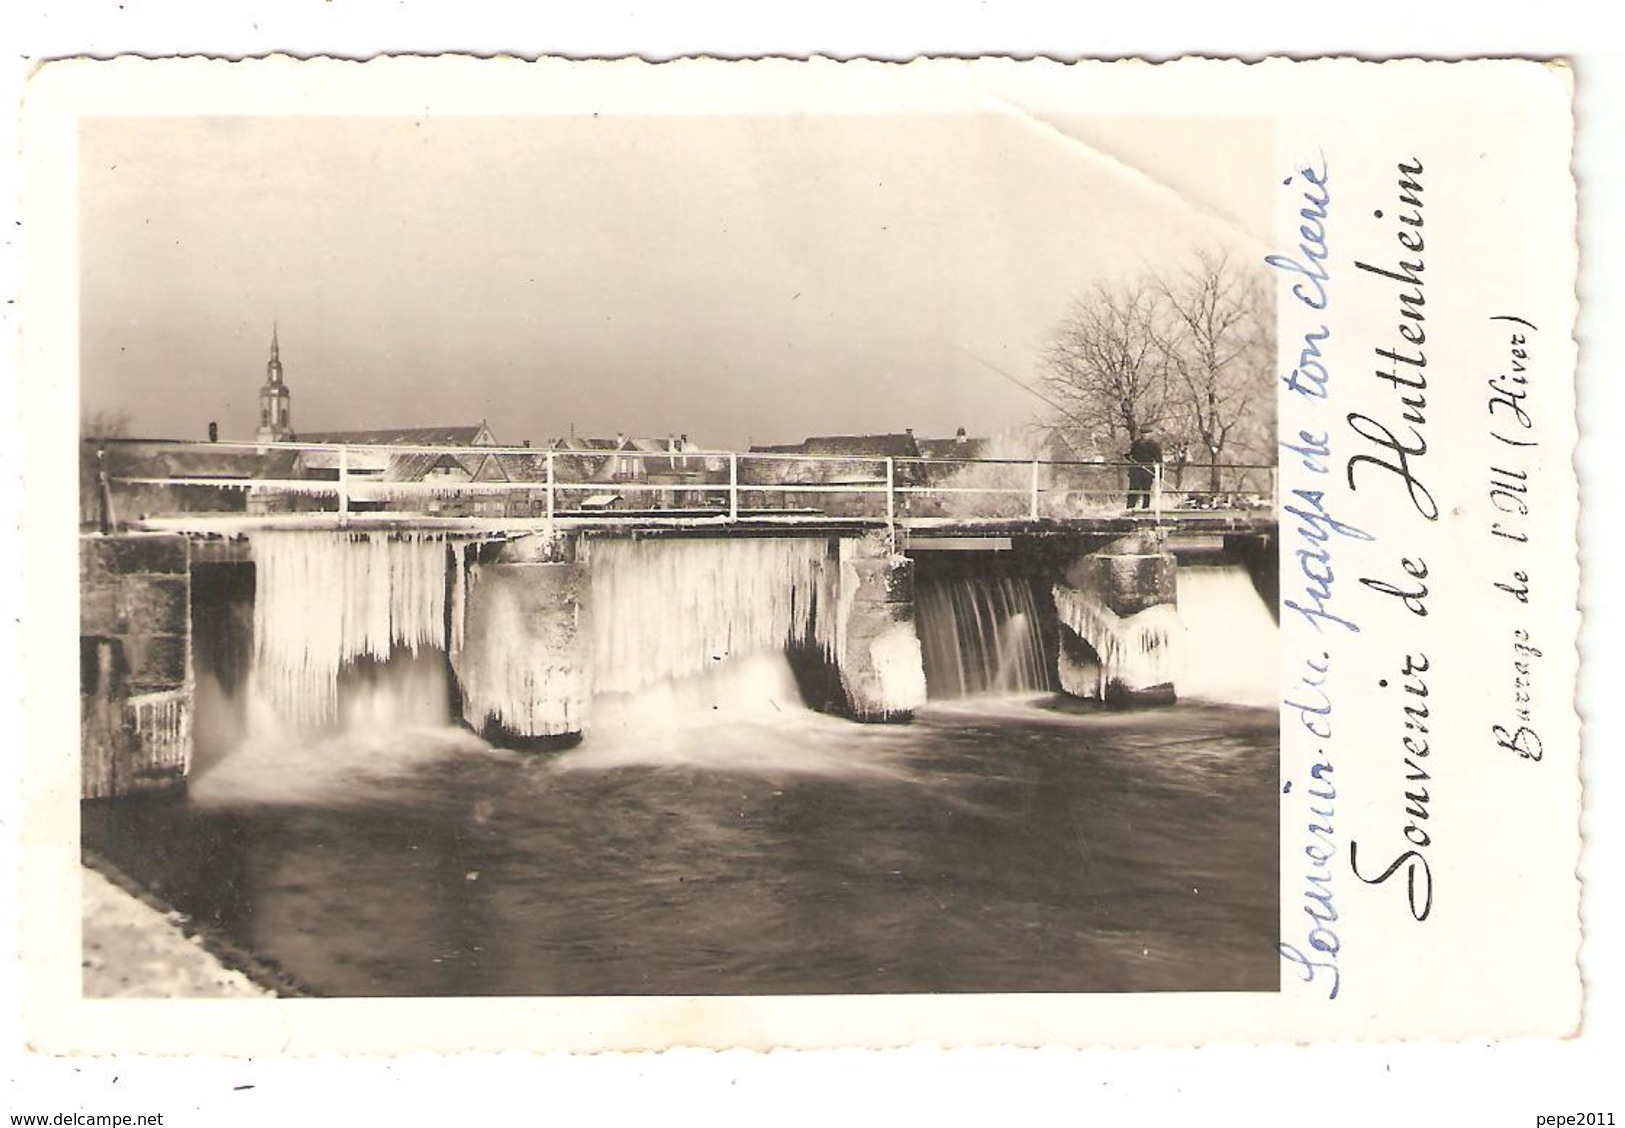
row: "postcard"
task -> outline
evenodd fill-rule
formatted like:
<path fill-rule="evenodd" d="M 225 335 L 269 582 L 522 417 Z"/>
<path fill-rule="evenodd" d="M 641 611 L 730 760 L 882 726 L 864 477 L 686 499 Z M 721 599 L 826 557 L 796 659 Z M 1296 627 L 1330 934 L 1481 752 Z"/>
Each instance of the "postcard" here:
<path fill-rule="evenodd" d="M 34 76 L 24 114 L 27 735 L 22 752 L 25 1033 L 37 1052 L 283 1054 L 929 1045 L 1120 1046 L 1566 1036 L 1581 1013 L 1575 419 L 1576 221 L 1570 72 L 1561 63 L 814 61 L 536 62 L 447 58 L 60 61 Z"/>

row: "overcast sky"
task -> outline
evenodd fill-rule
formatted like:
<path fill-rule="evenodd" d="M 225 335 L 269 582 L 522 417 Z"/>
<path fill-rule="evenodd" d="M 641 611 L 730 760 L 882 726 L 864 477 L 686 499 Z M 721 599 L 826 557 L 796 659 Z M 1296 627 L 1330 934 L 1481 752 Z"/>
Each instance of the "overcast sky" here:
<path fill-rule="evenodd" d="M 225 438 L 252 438 L 273 319 L 277 320 L 296 430 L 474 423 L 484 418 L 505 444 L 566 434 L 679 434 L 717 447 L 913 427 L 918 435 L 985 434 L 1027 421 L 1044 406 L 978 361 L 979 357 L 1029 384 L 1039 378 L 1038 351 L 1072 298 L 1095 281 L 1173 265 L 1201 246 L 1227 246 L 1256 262 L 1269 240 L 1275 173 L 1268 120 L 1077 118 L 1049 124 L 993 113 L 947 116 L 90 119 L 81 131 L 81 387 L 85 409 L 128 412 L 136 435 L 202 438 L 213 419 Z"/>

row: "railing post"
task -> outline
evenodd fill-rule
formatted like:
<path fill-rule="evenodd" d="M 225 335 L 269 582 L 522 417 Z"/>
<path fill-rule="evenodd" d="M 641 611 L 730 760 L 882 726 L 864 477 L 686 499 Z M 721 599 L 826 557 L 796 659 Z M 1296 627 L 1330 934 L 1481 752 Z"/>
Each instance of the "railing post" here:
<path fill-rule="evenodd" d="M 895 462 L 893 457 L 888 456 L 885 460 L 886 474 L 886 516 L 888 539 L 891 551 L 895 553 Z"/>
<path fill-rule="evenodd" d="M 545 475 L 546 485 L 545 494 L 547 529 L 548 537 L 552 536 L 556 508 L 555 491 L 555 450 L 549 449 L 545 456 Z"/>
<path fill-rule="evenodd" d="M 1160 460 L 1153 463 L 1152 506 L 1153 517 L 1160 524 L 1162 517 L 1163 464 Z"/>
<path fill-rule="evenodd" d="M 116 520 L 111 485 L 107 471 L 104 448 L 99 448 L 96 453 L 97 463 L 99 524 L 100 532 L 105 535 L 113 532 L 116 527 Z"/>
<path fill-rule="evenodd" d="M 738 457 L 737 452 L 729 451 L 729 522 L 736 522 L 738 518 Z"/>
<path fill-rule="evenodd" d="M 347 515 L 349 512 L 347 447 L 341 446 L 339 450 L 338 465 L 338 510 L 341 515 Z"/>
<path fill-rule="evenodd" d="M 1035 456 L 1032 461 L 1031 470 L 1030 518 L 1036 521 L 1040 518 L 1039 498 L 1040 462 Z"/>

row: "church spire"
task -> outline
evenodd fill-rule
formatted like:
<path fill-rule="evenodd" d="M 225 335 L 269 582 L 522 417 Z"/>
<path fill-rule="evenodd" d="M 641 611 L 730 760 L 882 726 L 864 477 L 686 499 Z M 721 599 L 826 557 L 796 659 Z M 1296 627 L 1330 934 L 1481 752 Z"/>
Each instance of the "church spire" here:
<path fill-rule="evenodd" d="M 267 377 L 269 382 L 276 384 L 282 383 L 283 371 L 279 356 L 278 324 L 273 320 L 273 333 L 271 341 L 269 360 L 267 366 Z"/>
<path fill-rule="evenodd" d="M 290 441 L 293 437 L 290 406 L 291 394 L 283 379 L 283 368 L 280 358 L 278 327 L 274 320 L 266 380 L 260 392 L 260 416 L 256 439 L 263 442 Z"/>

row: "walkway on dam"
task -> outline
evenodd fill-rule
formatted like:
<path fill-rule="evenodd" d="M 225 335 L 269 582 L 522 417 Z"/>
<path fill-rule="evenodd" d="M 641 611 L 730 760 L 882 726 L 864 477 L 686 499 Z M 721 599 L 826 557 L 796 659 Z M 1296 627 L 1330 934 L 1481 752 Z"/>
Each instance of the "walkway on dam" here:
<path fill-rule="evenodd" d="M 1266 533 L 1275 529 L 1276 467 L 1265 465 L 1182 466 L 1095 461 L 818 456 L 695 450 L 587 452 L 514 448 L 152 442 L 123 440 L 92 443 L 94 499 L 81 498 L 82 520 L 104 527 L 230 537 L 262 529 L 436 530 L 480 537 L 556 531 L 620 534 L 761 535 L 884 531 L 897 543 L 972 537 L 1126 535 L 1150 528 L 1195 535 Z"/>

